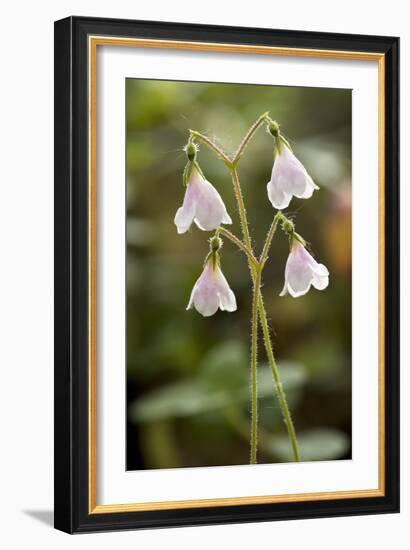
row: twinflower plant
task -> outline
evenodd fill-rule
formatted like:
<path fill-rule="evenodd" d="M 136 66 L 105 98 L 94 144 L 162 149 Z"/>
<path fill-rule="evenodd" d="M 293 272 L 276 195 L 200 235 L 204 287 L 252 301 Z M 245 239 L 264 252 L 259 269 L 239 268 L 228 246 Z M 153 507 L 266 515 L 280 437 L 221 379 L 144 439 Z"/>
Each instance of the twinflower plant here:
<path fill-rule="evenodd" d="M 194 308 L 205 317 L 213 316 L 218 311 L 236 312 L 237 306 L 235 295 L 224 275 L 221 266 L 221 250 L 224 237 L 233 243 L 246 255 L 253 289 L 251 320 L 250 364 L 251 399 L 250 436 L 250 464 L 257 464 L 258 432 L 258 396 L 257 377 L 258 355 L 258 333 L 260 327 L 277 397 L 292 448 L 294 461 L 301 461 L 296 432 L 280 376 L 280 371 L 275 358 L 262 291 L 262 274 L 269 257 L 273 238 L 279 225 L 288 238 L 290 250 L 285 269 L 285 282 L 280 296 L 300 297 L 306 294 L 312 286 L 318 290 L 323 290 L 329 285 L 329 272 L 323 264 L 319 264 L 307 250 L 307 243 L 295 230 L 295 224 L 280 210 L 287 208 L 293 198 L 309 199 L 318 188 L 302 164 L 295 156 L 288 141 L 282 134 L 278 123 L 270 118 L 269 113 L 264 113 L 251 126 L 234 155 L 228 155 L 212 140 L 198 131 L 190 130 L 188 141 L 184 148 L 188 160 L 183 175 L 185 194 L 182 206 L 178 209 L 174 219 L 179 235 L 188 231 L 194 222 L 202 231 L 216 231 L 209 241 L 210 249 L 205 259 L 202 272 L 192 290 L 187 309 Z M 248 144 L 259 128 L 265 126 L 273 141 L 274 159 L 271 178 L 267 185 L 268 198 L 271 204 L 277 211 L 274 215 L 259 256 L 254 251 L 254 244 L 251 239 L 247 215 L 237 168 Z M 197 160 L 200 142 L 208 146 L 226 166 L 230 173 L 240 221 L 241 237 L 222 226 L 233 223 L 221 196 L 214 186 L 206 180 Z"/>

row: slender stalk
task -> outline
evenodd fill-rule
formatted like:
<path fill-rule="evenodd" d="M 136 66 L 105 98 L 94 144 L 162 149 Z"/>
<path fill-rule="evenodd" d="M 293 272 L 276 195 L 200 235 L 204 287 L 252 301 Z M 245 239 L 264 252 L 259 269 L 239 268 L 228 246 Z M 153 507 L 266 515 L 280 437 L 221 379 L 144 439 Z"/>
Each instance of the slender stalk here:
<path fill-rule="evenodd" d="M 261 255 L 259 260 L 262 266 L 265 263 L 268 257 L 269 249 L 278 224 L 279 220 L 281 217 L 281 212 L 278 212 L 275 216 L 270 227 L 266 237 Z"/>
<path fill-rule="evenodd" d="M 204 135 L 194 130 L 189 130 L 191 136 L 202 141 L 204 143 L 211 149 L 212 149 L 221 160 L 223 160 L 228 167 L 231 168 L 232 164 L 231 160 L 217 145 Z"/>
<path fill-rule="evenodd" d="M 258 306 L 261 281 L 261 270 L 259 266 L 257 267 L 253 287 L 252 317 L 251 326 L 251 423 L 250 452 L 250 464 L 257 464 L 257 451 L 258 429 L 258 401 L 257 378 L 257 345 L 258 323 Z"/>
<path fill-rule="evenodd" d="M 248 249 L 252 252 L 252 245 L 249 230 L 246 211 L 244 200 L 236 168 L 233 168 L 231 171 L 232 180 L 239 213 L 240 221 L 241 228 L 244 242 Z"/>
<path fill-rule="evenodd" d="M 274 356 L 266 313 L 261 293 L 260 292 L 258 307 L 260 321 L 262 329 L 265 347 L 275 386 L 276 393 L 277 393 L 281 410 L 287 429 L 292 448 L 294 458 L 295 462 L 299 462 L 300 458 L 296 434 L 290 411 L 287 402 L 286 397 L 280 378 L 278 367 Z"/>
<path fill-rule="evenodd" d="M 259 291 L 258 306 L 258 311 L 263 333 L 264 343 L 276 390 L 282 414 L 284 418 L 292 448 L 295 462 L 300 460 L 296 435 L 291 415 L 280 379 L 278 368 L 275 359 L 271 342 L 268 323 L 262 295 Z M 247 247 L 252 250 L 247 217 L 239 180 L 236 169 L 231 170 L 234 189 L 237 200 L 244 242 Z M 253 284 L 255 284 L 256 275 L 256 269 L 250 262 L 249 265 Z M 268 234 L 272 233 L 272 238 L 276 227 L 271 228 Z M 279 220 L 281 213 L 274 217 Z M 265 248 L 268 250 L 269 246 Z"/>
<path fill-rule="evenodd" d="M 229 239 L 241 250 L 247 255 L 248 259 L 255 267 L 258 266 L 258 261 L 253 254 L 239 238 L 224 227 L 220 225 L 219 229 L 219 233 L 223 235 Z"/>
<path fill-rule="evenodd" d="M 251 127 L 243 139 L 232 161 L 232 166 L 236 166 L 245 150 L 247 145 L 259 127 L 267 120 L 269 112 L 266 112 L 259 117 Z"/>
<path fill-rule="evenodd" d="M 248 440 L 249 436 L 249 428 L 247 419 L 243 415 L 234 402 L 232 402 L 223 409 L 223 413 L 226 419 L 239 436 L 241 436 L 244 440 Z M 258 449 L 262 449 L 267 455 L 271 455 L 273 452 L 272 443 L 271 445 L 272 438 L 271 434 L 260 425 L 258 428 Z"/>

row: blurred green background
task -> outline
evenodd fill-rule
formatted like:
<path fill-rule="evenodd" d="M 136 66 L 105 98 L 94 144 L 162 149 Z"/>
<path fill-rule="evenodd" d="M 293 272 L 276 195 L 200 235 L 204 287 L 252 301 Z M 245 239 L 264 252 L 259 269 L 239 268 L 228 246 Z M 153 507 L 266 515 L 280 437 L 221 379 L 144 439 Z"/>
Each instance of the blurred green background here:
<path fill-rule="evenodd" d="M 159 81 L 127 79 L 127 448 L 127 469 L 187 467 L 244 464 L 249 463 L 249 364 L 251 285 L 245 257 L 227 240 L 222 251 L 222 269 L 237 298 L 238 310 L 234 313 L 218 312 L 214 317 L 204 318 L 195 311 L 185 311 L 193 284 L 201 272 L 210 234 L 192 226 L 191 231 L 178 237 L 173 219 L 183 199 L 182 173 L 186 160 L 182 150 L 189 128 L 203 132 L 231 154 L 255 119 L 268 109 L 321 190 L 309 200 L 293 199 L 286 213 L 295 217 L 296 229 L 310 244 L 315 257 L 330 269 L 330 285 L 326 291 L 312 290 L 302 298 L 280 297 L 288 248 L 287 238 L 278 230 L 264 274 L 263 292 L 274 335 L 274 348 L 298 435 L 303 460 L 350 459 L 351 455 L 351 90 Z M 265 191 L 273 163 L 273 140 L 261 127 L 239 164 L 239 172 L 255 248 L 259 253 L 274 213 Z M 259 362 L 260 428 L 258 462 L 291 461 L 291 452 L 261 342 Z M 230 228 L 239 236 L 240 231 L 229 171 L 203 144 L 197 157 L 206 177 L 220 192 L 234 223 Z"/>

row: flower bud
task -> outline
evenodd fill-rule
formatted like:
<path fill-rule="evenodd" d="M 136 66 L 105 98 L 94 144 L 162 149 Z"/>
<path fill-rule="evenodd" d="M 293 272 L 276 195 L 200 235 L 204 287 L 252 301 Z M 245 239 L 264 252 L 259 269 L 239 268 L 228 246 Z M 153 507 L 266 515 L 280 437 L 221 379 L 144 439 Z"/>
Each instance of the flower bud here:
<path fill-rule="evenodd" d="M 292 221 L 286 218 L 286 219 L 283 220 L 282 227 L 283 231 L 287 233 L 288 235 L 292 235 L 294 232 L 294 225 Z"/>
<path fill-rule="evenodd" d="M 270 121 L 268 125 L 268 130 L 271 135 L 276 138 L 279 136 L 280 132 L 279 128 L 279 124 L 275 121 Z"/>
<path fill-rule="evenodd" d="M 198 146 L 194 143 L 195 142 L 189 141 L 185 147 L 184 149 L 188 158 L 190 161 L 194 161 L 196 159 L 196 155 L 198 150 Z"/>
<path fill-rule="evenodd" d="M 214 253 L 218 251 L 219 251 L 223 244 L 221 239 L 216 235 L 215 235 L 209 240 L 210 244 L 210 251 Z"/>

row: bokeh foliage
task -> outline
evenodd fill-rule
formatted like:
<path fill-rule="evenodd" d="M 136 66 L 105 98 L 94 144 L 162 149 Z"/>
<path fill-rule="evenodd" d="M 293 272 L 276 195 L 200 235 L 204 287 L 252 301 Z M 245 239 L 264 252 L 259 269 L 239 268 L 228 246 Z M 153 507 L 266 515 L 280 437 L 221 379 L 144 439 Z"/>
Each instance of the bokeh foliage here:
<path fill-rule="evenodd" d="M 127 469 L 162 468 L 244 464 L 249 461 L 249 356 L 251 285 L 245 258 L 227 241 L 222 250 L 222 269 L 237 297 L 238 311 L 234 313 L 219 312 L 211 318 L 204 318 L 194 311 L 185 311 L 191 289 L 202 268 L 210 235 L 193 227 L 189 233 L 178 236 L 172 219 L 183 198 L 182 173 L 186 159 L 182 151 L 190 127 L 212 137 L 226 152 L 233 152 L 253 121 L 268 109 L 321 190 L 309 200 L 293 199 L 286 214 L 294 216 L 297 230 L 310 244 L 316 258 L 327 265 L 331 273 L 329 289 L 322 292 L 312 290 L 302 298 L 280 297 L 289 244 L 279 231 L 275 237 L 264 275 L 263 293 L 274 334 L 275 351 L 295 422 L 304 461 L 349 458 L 351 451 L 351 90 L 141 80 L 127 79 L 127 103 Z M 248 147 L 240 163 L 239 171 L 256 251 L 260 251 L 274 212 L 265 194 L 273 159 L 272 138 L 261 129 Z M 259 369 L 260 421 L 259 462 L 278 462 L 291 460 L 290 449 L 261 344 Z M 233 221 L 232 231 L 241 234 L 229 174 L 225 166 L 203 145 L 197 157 L 205 175 L 221 193 Z"/>

